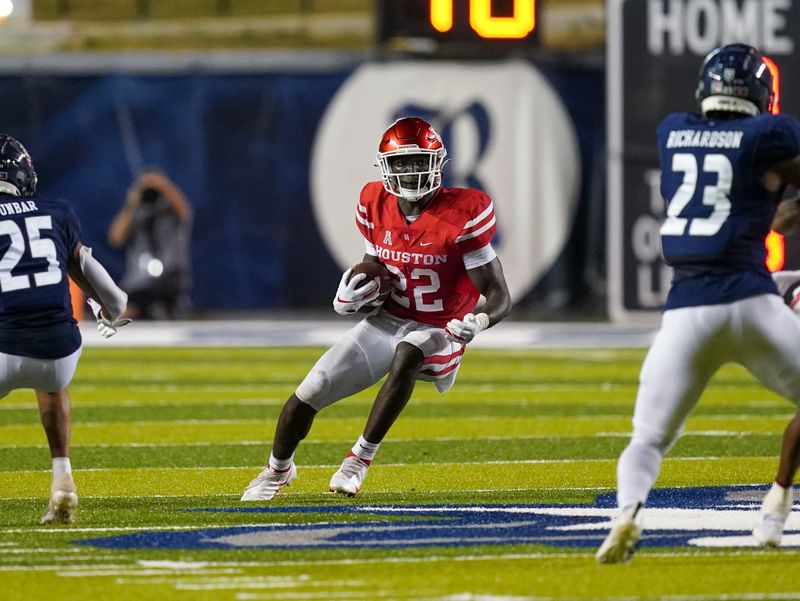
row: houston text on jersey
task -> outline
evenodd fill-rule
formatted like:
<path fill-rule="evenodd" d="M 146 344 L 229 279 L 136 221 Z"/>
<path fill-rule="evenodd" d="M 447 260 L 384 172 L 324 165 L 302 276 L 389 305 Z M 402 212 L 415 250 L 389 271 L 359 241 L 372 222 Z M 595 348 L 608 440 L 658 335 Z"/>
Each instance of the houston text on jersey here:
<path fill-rule="evenodd" d="M 402 262 L 406 264 L 423 265 L 437 265 L 447 263 L 447 255 L 414 253 L 402 251 L 397 251 L 385 248 L 378 245 L 374 245 L 375 250 L 379 258 L 386 261 Z"/>

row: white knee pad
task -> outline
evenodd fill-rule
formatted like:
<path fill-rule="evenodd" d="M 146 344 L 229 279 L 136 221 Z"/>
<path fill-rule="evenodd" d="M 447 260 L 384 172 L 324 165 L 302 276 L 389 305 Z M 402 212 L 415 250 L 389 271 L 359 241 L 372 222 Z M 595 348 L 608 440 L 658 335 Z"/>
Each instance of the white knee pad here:
<path fill-rule="evenodd" d="M 328 395 L 331 388 L 331 381 L 328 374 L 325 370 L 314 367 L 307 375 L 297 388 L 295 394 L 299 400 L 307 404 L 318 411 L 329 404 Z"/>

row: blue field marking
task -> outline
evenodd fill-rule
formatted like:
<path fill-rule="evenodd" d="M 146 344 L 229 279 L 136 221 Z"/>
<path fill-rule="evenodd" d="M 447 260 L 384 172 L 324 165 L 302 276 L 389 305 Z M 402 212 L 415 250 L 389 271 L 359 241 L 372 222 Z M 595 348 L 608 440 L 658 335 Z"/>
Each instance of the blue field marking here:
<path fill-rule="evenodd" d="M 76 544 L 118 549 L 319 549 L 451 547 L 506 545 L 543 545 L 562 548 L 598 547 L 607 532 L 609 518 L 615 513 L 615 494 L 607 493 L 598 496 L 592 505 L 395 505 L 277 506 L 256 506 L 197 509 L 202 512 L 259 514 L 265 517 L 304 514 L 318 515 L 318 523 L 248 525 L 175 532 L 143 532 L 118 536 L 78 540 Z M 641 545 L 645 547 L 737 547 L 756 546 L 749 534 L 758 519 L 758 506 L 767 488 L 738 486 L 664 489 L 653 491 L 644 514 L 645 530 Z M 784 541 L 785 546 L 800 546 L 800 527 L 792 528 L 791 517 Z"/>

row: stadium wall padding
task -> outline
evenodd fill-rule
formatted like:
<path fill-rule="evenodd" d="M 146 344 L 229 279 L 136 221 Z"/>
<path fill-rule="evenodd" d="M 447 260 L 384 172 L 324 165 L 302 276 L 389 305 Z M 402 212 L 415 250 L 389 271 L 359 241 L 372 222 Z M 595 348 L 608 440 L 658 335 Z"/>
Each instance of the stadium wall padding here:
<path fill-rule="evenodd" d="M 341 274 L 315 225 L 310 197 L 309 172 L 314 136 L 326 107 L 352 70 L 320 72 L 247 74 L 113 75 L 4 74 L 0 79 L 4 110 L 0 115 L 0 130 L 19 138 L 31 151 L 40 180 L 40 192 L 71 199 L 81 220 L 85 241 L 118 279 L 123 268 L 123 252 L 107 246 L 106 228 L 124 201 L 126 189 L 142 166 L 161 166 L 187 195 L 195 211 L 192 237 L 193 303 L 198 311 L 327 310 Z M 600 69 L 569 66 L 539 67 L 565 104 L 576 130 L 583 164 L 577 214 L 565 251 L 532 292 L 517 304 L 521 316 L 541 310 L 588 306 L 602 290 L 604 263 L 604 75 Z"/>

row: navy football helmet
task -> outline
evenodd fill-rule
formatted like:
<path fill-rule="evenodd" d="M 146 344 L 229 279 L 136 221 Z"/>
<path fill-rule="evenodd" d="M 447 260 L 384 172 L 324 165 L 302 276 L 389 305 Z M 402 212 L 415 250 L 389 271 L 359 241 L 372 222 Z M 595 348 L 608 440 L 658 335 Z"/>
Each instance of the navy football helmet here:
<path fill-rule="evenodd" d="M 714 112 L 743 114 L 752 116 L 772 112 L 776 94 L 773 85 L 773 73 L 768 60 L 754 48 L 746 44 L 736 43 L 717 48 L 707 55 L 702 65 L 695 95 L 704 116 Z"/>
<path fill-rule="evenodd" d="M 0 194 L 8 194 L 22 196 L 29 196 L 35 194 L 38 178 L 33 166 L 31 156 L 20 142 L 8 134 L 0 134 Z"/>

